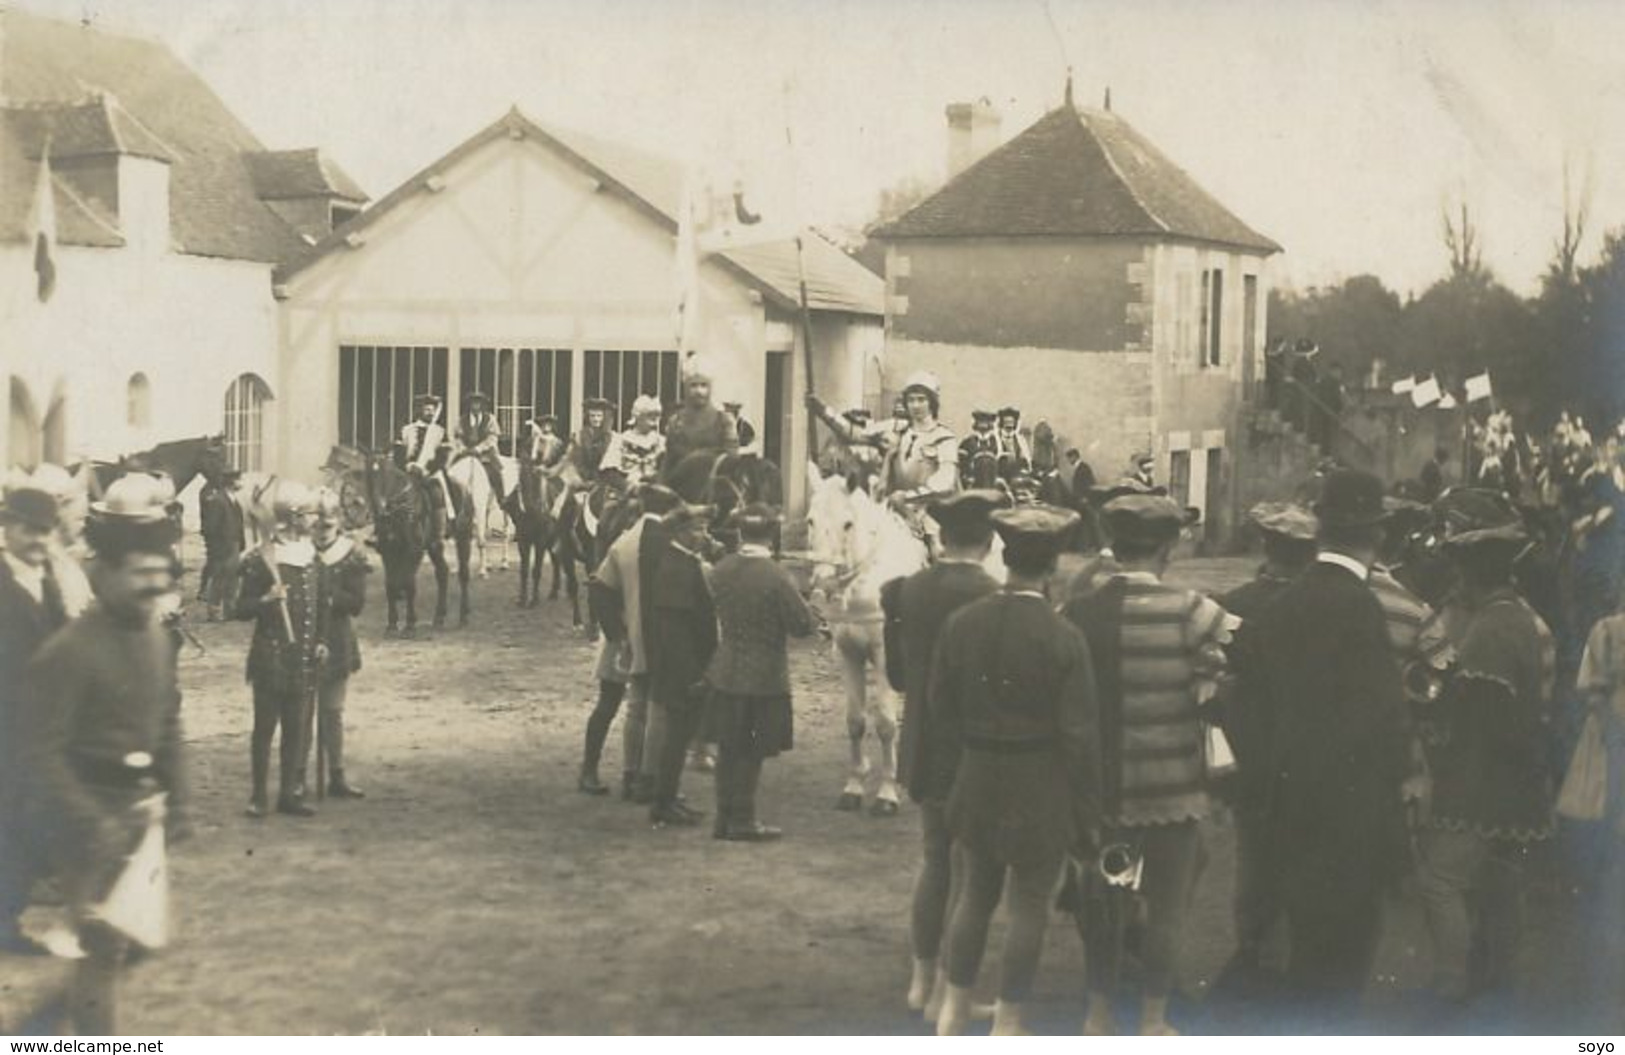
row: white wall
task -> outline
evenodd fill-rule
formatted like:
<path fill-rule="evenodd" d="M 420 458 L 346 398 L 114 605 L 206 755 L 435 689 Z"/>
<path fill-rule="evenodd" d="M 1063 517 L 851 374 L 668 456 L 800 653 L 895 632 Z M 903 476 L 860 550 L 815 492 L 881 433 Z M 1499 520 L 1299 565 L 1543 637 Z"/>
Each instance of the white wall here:
<path fill-rule="evenodd" d="M 221 432 L 224 397 L 228 384 L 242 373 L 257 373 L 275 388 L 276 318 L 268 265 L 174 254 L 57 246 L 57 284 L 52 298 L 41 305 L 33 295 L 31 256 L 23 245 L 0 246 L 0 276 L 23 276 L 24 296 L 10 295 L 4 304 L 0 372 L 17 375 L 28 387 L 43 418 L 56 398 L 66 400 L 66 459 L 107 458 L 144 449 L 160 441 Z M 127 420 L 126 383 L 135 372 L 145 373 L 151 385 L 150 426 L 135 428 Z M 267 419 L 267 457 L 274 452 L 274 403 Z"/>

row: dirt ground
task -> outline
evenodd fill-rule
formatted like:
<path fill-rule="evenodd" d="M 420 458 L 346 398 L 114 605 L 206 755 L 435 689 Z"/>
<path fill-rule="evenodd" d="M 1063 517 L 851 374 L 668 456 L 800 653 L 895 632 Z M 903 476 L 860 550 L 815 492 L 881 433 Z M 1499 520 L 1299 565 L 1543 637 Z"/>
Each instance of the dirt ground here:
<path fill-rule="evenodd" d="M 767 766 L 761 811 L 788 833 L 781 843 L 760 846 L 713 841 L 708 829 L 651 831 L 644 809 L 574 791 L 582 730 L 592 700 L 595 647 L 571 629 L 563 602 L 516 611 L 514 572 L 477 583 L 472 627 L 410 642 L 382 639 L 382 604 L 372 603 L 361 622 L 366 668 L 353 680 L 348 711 L 350 775 L 367 790 L 366 801 L 325 804 L 315 819 L 247 820 L 249 700 L 242 676 L 247 624 L 200 624 L 205 654 L 182 658 L 197 836 L 177 849 L 173 868 L 180 928 L 173 947 L 134 972 L 125 993 L 125 1028 L 133 1034 L 910 1033 L 924 1030 L 902 1007 L 908 970 L 907 905 L 917 859 L 918 821 L 911 806 L 890 820 L 834 811 L 846 754 L 838 675 L 823 643 L 803 643 L 794 654 L 797 749 Z M 1575 889 L 1545 878 L 1531 896 L 1534 935 L 1524 999 L 1485 1028 L 1570 1032 L 1596 1021 L 1576 982 L 1587 975 Z M 1273 1024 L 1256 1011 L 1204 999 L 1230 948 L 1231 837 L 1221 821 L 1208 828 L 1210 856 L 1186 949 L 1187 995 L 1175 1015 L 1190 1030 L 1267 1031 Z M 1075 1033 L 1082 1011 L 1082 949 L 1068 919 L 1055 917 L 1033 1009 L 1040 1030 Z M 1388 1029 L 1406 1029 L 1401 993 L 1420 984 L 1428 951 L 1412 897 L 1393 911 L 1375 1001 Z M 1246 577 L 1248 561 L 1188 561 L 1178 577 L 1217 591 Z M 61 965 L 0 963 L 0 986 L 12 1000 L 61 974 Z M 685 782 L 692 804 L 710 809 L 709 777 L 690 773 Z M 620 772 L 618 723 L 604 760 L 606 778 Z"/>

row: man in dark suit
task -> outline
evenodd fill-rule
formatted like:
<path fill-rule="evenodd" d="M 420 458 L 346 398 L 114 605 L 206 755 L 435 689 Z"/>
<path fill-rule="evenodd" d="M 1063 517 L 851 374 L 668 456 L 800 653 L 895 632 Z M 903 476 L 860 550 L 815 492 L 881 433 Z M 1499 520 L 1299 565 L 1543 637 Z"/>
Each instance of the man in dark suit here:
<path fill-rule="evenodd" d="M 1407 864 L 1407 840 L 1400 789 L 1408 770 L 1409 729 L 1399 671 L 1381 607 L 1366 581 L 1380 541 L 1384 514 L 1382 485 L 1376 477 L 1352 469 L 1330 473 L 1316 506 L 1321 551 L 1314 562 L 1253 623 L 1257 652 L 1240 675 L 1267 731 L 1265 829 L 1276 867 L 1292 945 L 1286 979 L 1312 1018 L 1299 1028 L 1347 1029 L 1369 975 L 1380 932 L 1383 891 Z"/>
<path fill-rule="evenodd" d="M 943 549 L 937 561 L 912 575 L 889 582 L 882 589 L 888 680 L 905 698 L 898 773 L 912 800 L 920 806 L 923 841 L 922 865 L 913 892 L 911 928 L 914 968 L 907 999 L 909 1008 L 933 1021 L 946 991 L 946 975 L 939 967 L 940 945 L 951 898 L 951 843 L 944 814 L 954 768 L 952 759 L 934 759 L 930 754 L 928 687 L 935 644 L 950 614 L 970 601 L 997 592 L 998 584 L 983 568 L 994 535 L 989 513 L 1010 503 L 1000 491 L 987 489 L 961 491 L 934 505 L 928 512 L 940 526 Z"/>
<path fill-rule="evenodd" d="M 20 771 L 25 761 L 21 746 L 22 681 L 26 666 L 43 641 L 68 621 L 51 566 L 49 540 L 59 525 L 56 499 L 45 491 L 26 486 L 9 489 L 0 510 L 0 523 L 4 532 L 4 553 L 0 565 L 0 952 L 36 954 L 44 951 L 20 931 L 19 918 L 27 905 L 31 887 L 44 865 L 37 819 L 29 812 Z"/>

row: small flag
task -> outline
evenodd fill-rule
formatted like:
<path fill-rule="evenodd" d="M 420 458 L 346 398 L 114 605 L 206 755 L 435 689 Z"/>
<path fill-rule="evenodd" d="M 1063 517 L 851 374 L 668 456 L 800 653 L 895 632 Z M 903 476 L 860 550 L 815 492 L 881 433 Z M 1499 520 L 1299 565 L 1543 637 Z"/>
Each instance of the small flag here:
<path fill-rule="evenodd" d="M 1465 383 L 1465 397 L 1469 403 L 1491 398 L 1493 393 L 1490 375 L 1486 372 L 1468 378 Z"/>
<path fill-rule="evenodd" d="M 54 202 L 53 178 L 49 158 L 48 142 L 37 174 L 27 229 L 33 243 L 33 265 L 36 276 L 36 296 L 41 303 L 48 302 L 54 291 L 56 276 L 54 251 L 57 235 Z"/>
<path fill-rule="evenodd" d="M 759 223 L 762 215 L 751 211 L 745 203 L 745 194 L 742 181 L 736 181 L 733 188 L 732 197 L 736 222 L 747 226 Z"/>
<path fill-rule="evenodd" d="M 1410 393 L 1414 406 L 1418 408 L 1424 408 L 1440 402 L 1442 393 L 1436 377 L 1430 376 L 1426 381 L 1416 384 Z"/>
<path fill-rule="evenodd" d="M 1414 376 L 1408 376 L 1393 382 L 1391 389 L 1392 393 L 1398 395 L 1409 393 L 1415 389 L 1416 385 Z"/>
<path fill-rule="evenodd" d="M 1453 395 L 1449 393 L 1444 393 L 1437 404 L 1438 409 L 1449 410 L 1454 409 L 1459 405 Z"/>

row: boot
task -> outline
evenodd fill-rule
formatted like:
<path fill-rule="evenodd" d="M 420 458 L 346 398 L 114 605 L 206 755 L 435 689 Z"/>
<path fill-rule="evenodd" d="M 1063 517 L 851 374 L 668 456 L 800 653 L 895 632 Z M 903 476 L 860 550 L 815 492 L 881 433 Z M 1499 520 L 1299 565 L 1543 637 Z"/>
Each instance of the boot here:
<path fill-rule="evenodd" d="M 950 983 L 947 987 L 941 1009 L 936 1019 L 936 1035 L 941 1036 L 962 1036 L 968 1026 L 970 1015 L 970 991 L 968 987 L 957 986 Z"/>
<path fill-rule="evenodd" d="M 268 810 L 268 781 L 269 753 L 268 749 L 264 751 L 251 747 L 251 798 L 245 813 L 252 818 L 263 818 Z"/>
<path fill-rule="evenodd" d="M 603 796 L 609 794 L 610 788 L 602 782 L 598 774 L 596 765 L 590 765 L 583 763 L 578 779 L 578 791 L 584 794 L 595 796 Z"/>
<path fill-rule="evenodd" d="M 648 805 L 653 803 L 655 794 L 654 779 L 652 775 L 638 774 L 634 780 L 631 801 L 640 805 Z"/>
<path fill-rule="evenodd" d="M 332 770 L 328 788 L 328 796 L 337 799 L 361 799 L 365 797 L 361 789 L 349 783 L 346 779 L 344 770 L 342 768 Z"/>
<path fill-rule="evenodd" d="M 938 962 L 936 958 L 915 958 L 913 962 L 913 972 L 906 1000 L 907 1007 L 912 1012 L 924 1012 L 931 997 L 937 974 Z"/>
<path fill-rule="evenodd" d="M 624 802 L 636 802 L 638 773 L 627 772 L 622 775 L 622 786 L 621 797 Z"/>
<path fill-rule="evenodd" d="M 992 1027 L 990 1036 L 1023 1036 L 1032 1035 L 1024 1028 L 1022 1012 L 1023 1005 L 1001 999 L 996 1002 Z"/>

